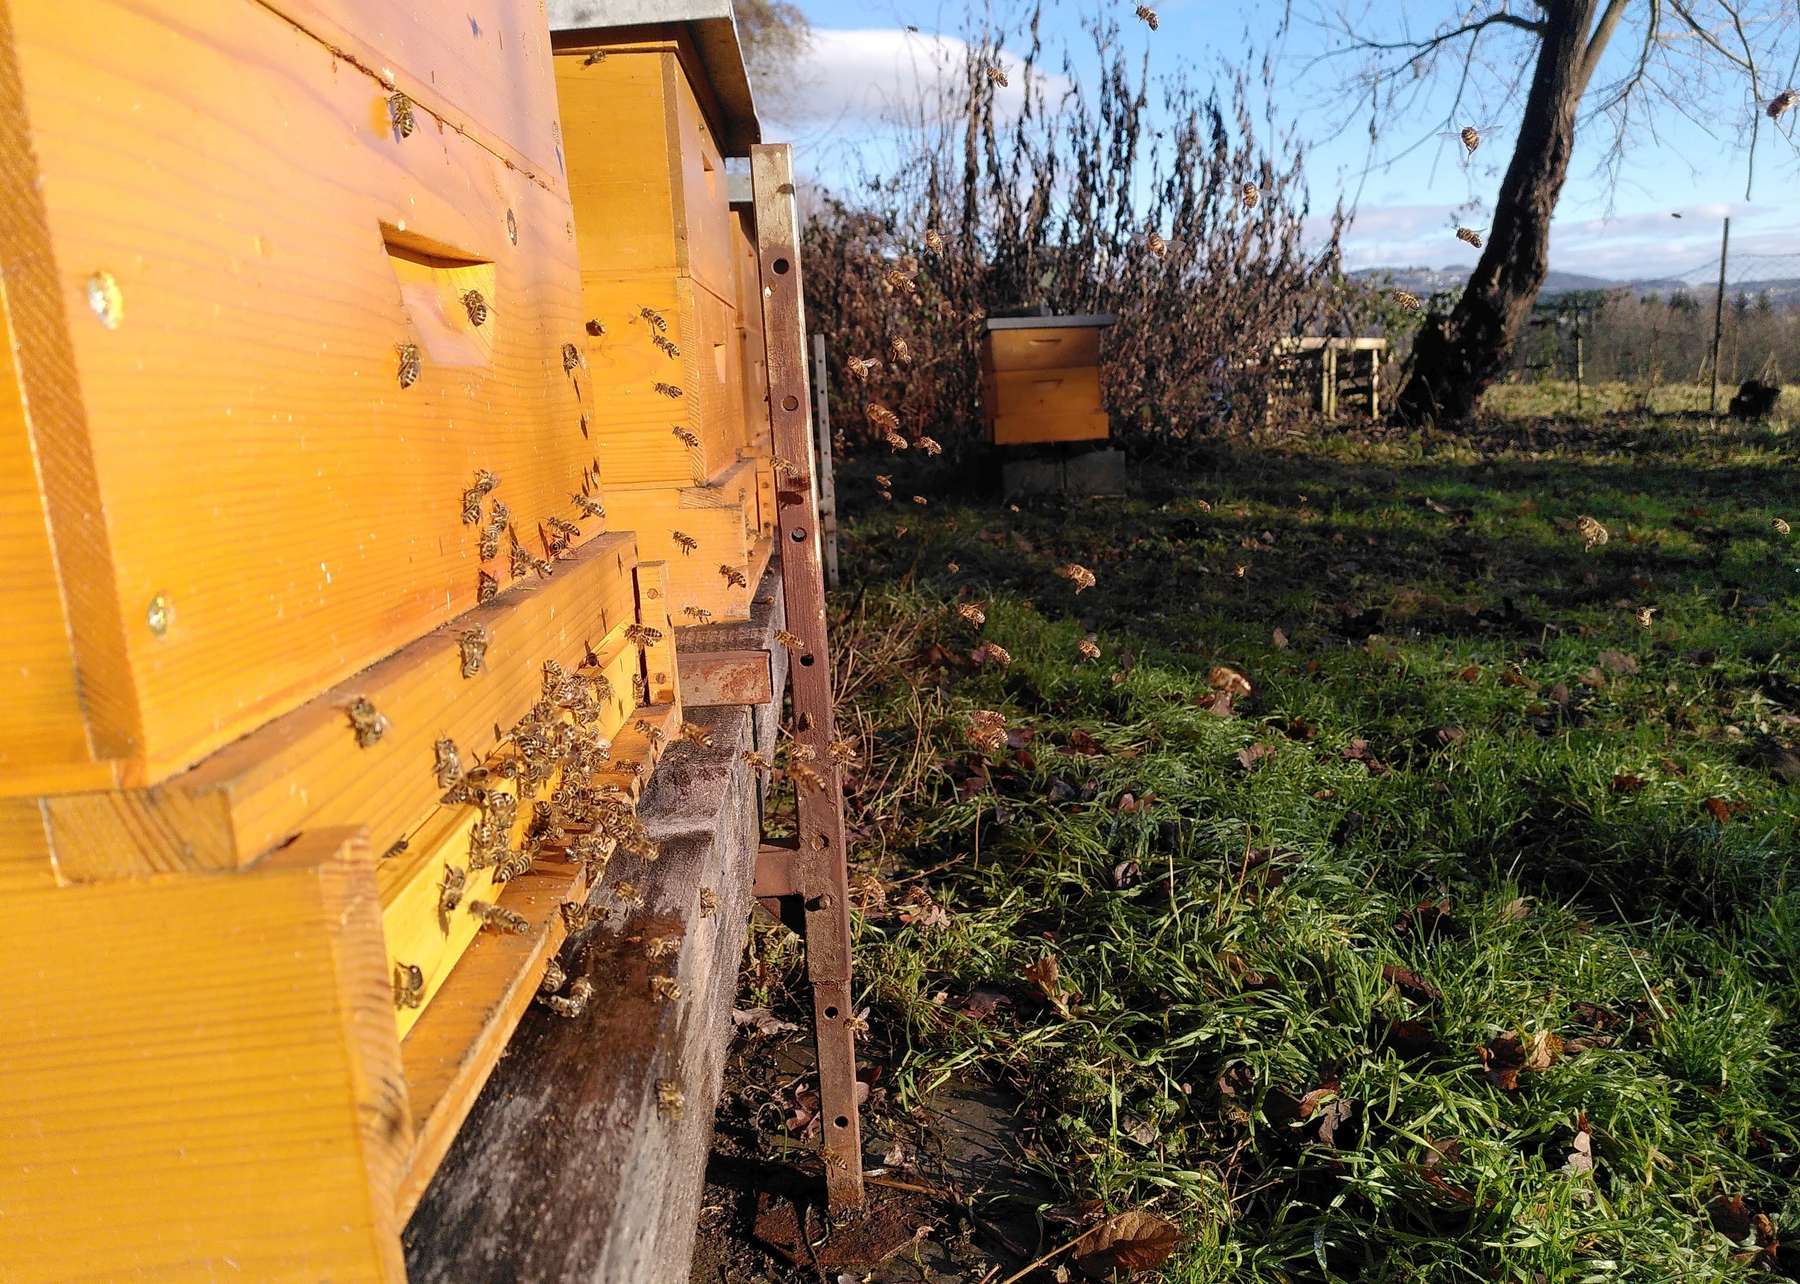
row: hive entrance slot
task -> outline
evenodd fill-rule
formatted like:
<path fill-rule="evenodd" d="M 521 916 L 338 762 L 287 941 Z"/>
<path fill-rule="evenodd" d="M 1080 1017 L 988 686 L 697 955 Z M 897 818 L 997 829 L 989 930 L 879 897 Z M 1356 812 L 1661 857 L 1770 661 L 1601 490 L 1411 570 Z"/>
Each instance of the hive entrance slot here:
<path fill-rule="evenodd" d="M 425 366 L 484 366 L 491 363 L 495 337 L 505 320 L 496 295 L 496 274 L 494 264 L 450 245 L 385 222 L 381 226 L 384 247 L 412 332 L 408 337 L 423 349 Z"/>

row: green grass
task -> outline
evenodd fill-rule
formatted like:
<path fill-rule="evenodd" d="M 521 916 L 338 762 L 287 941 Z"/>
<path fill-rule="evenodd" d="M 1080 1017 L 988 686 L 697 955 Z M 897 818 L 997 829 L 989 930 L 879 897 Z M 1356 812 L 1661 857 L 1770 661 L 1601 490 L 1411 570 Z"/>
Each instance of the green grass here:
<path fill-rule="evenodd" d="M 1800 728 L 1800 537 L 1775 534 L 1774 518 L 1800 519 L 1795 443 L 1777 431 L 1677 432 L 1616 424 L 1608 431 L 1493 426 L 1476 436 L 1362 442 L 1344 434 L 1282 451 L 1224 451 L 1190 476 L 1138 464 L 1152 488 L 1125 501 L 959 502 L 922 460 L 883 505 L 867 469 L 840 478 L 847 584 L 837 598 L 841 685 L 867 760 L 848 781 L 862 885 L 857 971 L 902 1104 L 955 1074 L 1015 1089 L 1031 1162 L 1065 1197 L 1160 1210 L 1190 1233 L 1165 1276 L 1180 1281 L 1701 1281 L 1767 1277 L 1770 1258 L 1714 1229 L 1708 1209 L 1733 1196 L 1799 1239 L 1800 792 L 1772 775 L 1766 755 Z M 1542 1032 L 1576 1043 L 1509 1091 L 1483 1072 L 1482 1046 Z M 1334 1081 L 1351 1110 L 1328 1143 L 1295 1103 Z M 1081 1000 L 1062 1016 L 1021 973 L 1048 954 Z M 1221 663 L 1255 685 L 1226 718 L 1200 706 Z M 1014 747 L 984 756 L 966 733 L 973 710 L 1002 713 Z M 1582 1117 L 1591 1129 L 1592 1175 L 1564 1171 Z M 1095 570 L 1099 585 L 1080 595 L 1052 569 L 1073 559 Z M 968 663 L 981 640 L 1010 650 L 1009 666 Z M 1611 531 L 1591 552 L 1573 527 L 1586 514 Z M 978 990 L 1009 1000 L 985 1016 L 963 1012 Z M 959 600 L 985 607 L 981 630 L 954 615 Z M 1092 633 L 1105 654 L 1083 665 L 1076 643 Z M 1239 753 L 1260 742 L 1274 750 L 1247 771 Z"/>
<path fill-rule="evenodd" d="M 1618 382 L 1590 383 L 1578 391 L 1573 380 L 1533 380 L 1497 385 L 1487 392 L 1483 405 L 1492 414 L 1509 417 L 1541 416 L 1574 417 L 1585 419 L 1641 415 L 1647 411 L 1658 416 L 1706 416 L 1712 404 L 1709 384 L 1660 384 L 1648 389 L 1643 385 Z M 1790 426 L 1800 421 L 1800 385 L 1787 384 L 1770 420 L 1777 426 Z M 1720 385 L 1717 405 L 1723 416 L 1738 385 L 1734 382 Z"/>

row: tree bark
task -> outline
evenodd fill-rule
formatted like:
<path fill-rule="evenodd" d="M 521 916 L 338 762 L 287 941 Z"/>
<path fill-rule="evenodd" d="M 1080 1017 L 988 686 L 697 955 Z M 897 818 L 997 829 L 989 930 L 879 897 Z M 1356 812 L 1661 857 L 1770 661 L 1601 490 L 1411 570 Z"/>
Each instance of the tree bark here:
<path fill-rule="evenodd" d="M 1481 258 L 1451 316 L 1430 318 L 1416 340 L 1411 374 L 1395 404 L 1395 417 L 1403 422 L 1454 421 L 1469 417 L 1483 392 L 1499 375 L 1528 318 L 1547 271 L 1550 224 L 1570 162 L 1578 106 L 1608 29 L 1595 33 L 1599 45 L 1590 50 L 1589 33 L 1600 0 L 1563 0 L 1545 4 L 1535 70 L 1522 115 L 1516 145 L 1497 197 L 1494 218 Z"/>

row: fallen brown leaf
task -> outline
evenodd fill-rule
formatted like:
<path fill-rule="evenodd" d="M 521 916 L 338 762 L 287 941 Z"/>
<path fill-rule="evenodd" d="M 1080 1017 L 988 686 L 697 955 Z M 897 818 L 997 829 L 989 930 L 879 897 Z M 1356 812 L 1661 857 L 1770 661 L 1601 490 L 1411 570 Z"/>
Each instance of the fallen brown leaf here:
<path fill-rule="evenodd" d="M 1071 1253 L 1077 1267 L 1094 1279 L 1109 1280 L 1116 1271 L 1134 1272 L 1154 1270 L 1162 1266 L 1181 1244 L 1181 1233 L 1174 1223 L 1152 1212 L 1129 1211 L 1113 1216 L 1087 1232 L 1076 1241 Z"/>
<path fill-rule="evenodd" d="M 1276 753 L 1276 748 L 1273 744 L 1259 741 L 1248 746 L 1237 754 L 1237 762 L 1246 772 L 1255 770 L 1265 758 L 1272 756 Z"/>

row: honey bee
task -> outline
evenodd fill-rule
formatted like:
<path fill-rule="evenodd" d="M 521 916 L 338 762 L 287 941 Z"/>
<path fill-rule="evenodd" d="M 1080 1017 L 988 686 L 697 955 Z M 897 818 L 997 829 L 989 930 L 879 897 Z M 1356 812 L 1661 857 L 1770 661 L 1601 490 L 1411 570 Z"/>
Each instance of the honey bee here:
<path fill-rule="evenodd" d="M 643 773 L 643 764 L 637 759 L 617 759 L 611 763 L 611 770 L 639 779 Z"/>
<path fill-rule="evenodd" d="M 478 603 L 483 604 L 490 602 L 497 596 L 499 586 L 496 578 L 484 569 L 478 572 L 478 584 L 477 599 Z"/>
<path fill-rule="evenodd" d="M 887 475 L 878 475 L 874 478 L 878 487 L 885 490 L 891 488 L 892 484 L 892 478 Z"/>
<path fill-rule="evenodd" d="M 406 342 L 395 346 L 398 357 L 398 381 L 402 389 L 410 388 L 420 377 L 422 370 L 422 361 L 418 344 Z"/>
<path fill-rule="evenodd" d="M 366 697 L 357 697 L 348 707 L 347 712 L 358 747 L 367 749 L 379 742 L 389 728 L 389 722 Z"/>
<path fill-rule="evenodd" d="M 899 266 L 888 267 L 882 274 L 881 281 L 891 292 L 912 294 L 916 299 L 917 291 L 912 273 Z"/>
<path fill-rule="evenodd" d="M 983 644 L 977 651 L 978 655 L 985 661 L 990 660 L 1004 667 L 1008 666 L 1012 661 L 1011 653 L 1006 649 L 998 644 L 990 641 Z"/>
<path fill-rule="evenodd" d="M 555 568 L 553 561 L 534 557 L 530 559 L 530 568 L 542 578 L 550 578 L 554 573 Z"/>
<path fill-rule="evenodd" d="M 986 710 L 980 710 L 970 713 L 968 721 L 968 732 L 971 743 L 984 754 L 992 755 L 1000 753 L 1005 747 L 1007 730 L 1005 717 L 997 712 Z"/>
<path fill-rule="evenodd" d="M 1791 533 L 1791 528 L 1788 522 L 1778 517 L 1772 520 L 1772 528 L 1774 532 L 1779 535 L 1785 536 Z"/>
<path fill-rule="evenodd" d="M 627 640 L 641 646 L 653 645 L 661 641 L 664 636 L 661 630 L 639 623 L 631 623 L 624 631 L 624 635 Z"/>
<path fill-rule="evenodd" d="M 946 562 L 946 569 L 949 574 L 954 575 L 960 572 L 960 564 L 954 561 Z"/>
<path fill-rule="evenodd" d="M 698 898 L 700 917 L 704 919 L 714 917 L 718 911 L 719 903 L 717 893 L 709 886 L 700 887 Z"/>
<path fill-rule="evenodd" d="M 965 621 L 976 627 L 984 626 L 986 618 L 985 613 L 981 607 L 974 603 L 965 602 L 956 607 L 956 613 Z"/>
<path fill-rule="evenodd" d="M 434 772 L 439 788 L 448 788 L 461 778 L 462 770 L 459 753 L 453 741 L 446 738 L 434 741 L 435 758 Z"/>
<path fill-rule="evenodd" d="M 1459 137 L 1468 154 L 1473 155 L 1478 149 L 1481 143 L 1481 135 L 1473 126 L 1465 126 L 1459 132 Z"/>
<path fill-rule="evenodd" d="M 683 606 L 683 614 L 695 619 L 699 623 L 704 624 L 710 620 L 713 614 L 710 610 L 692 605 Z"/>
<path fill-rule="evenodd" d="M 393 970 L 393 988 L 395 1007 L 416 1009 L 421 1006 L 424 1000 L 425 978 L 421 967 L 415 964 L 395 963 Z"/>
<path fill-rule="evenodd" d="M 853 1035 L 866 1035 L 871 1027 L 867 1018 L 868 1009 L 864 1009 L 845 1019 L 845 1029 Z"/>
<path fill-rule="evenodd" d="M 672 430 L 674 436 L 689 448 L 697 448 L 700 444 L 700 440 L 696 434 L 681 426 L 675 426 Z"/>
<path fill-rule="evenodd" d="M 912 356 L 909 345 L 904 338 L 896 336 L 889 340 L 889 358 L 896 365 L 910 365 L 912 361 Z"/>
<path fill-rule="evenodd" d="M 572 901 L 560 902 L 559 910 L 567 932 L 571 935 L 603 922 L 611 912 L 608 906 Z"/>
<path fill-rule="evenodd" d="M 498 860 L 494 867 L 493 880 L 494 884 L 503 884 L 528 872 L 534 860 L 534 851 L 528 846 L 514 851 L 510 851 Z"/>
<path fill-rule="evenodd" d="M 466 873 L 462 868 L 446 864 L 440 886 L 439 910 L 442 929 L 448 932 L 448 915 L 457 908 L 461 901 L 466 885 Z"/>
<path fill-rule="evenodd" d="M 1136 9 L 1136 16 L 1146 24 L 1151 31 L 1157 31 L 1159 24 L 1159 19 L 1157 14 L 1150 6 L 1139 4 Z"/>
<path fill-rule="evenodd" d="M 672 399 L 680 399 L 684 394 L 680 387 L 660 381 L 653 383 L 653 391 L 659 394 Z"/>
<path fill-rule="evenodd" d="M 574 343 L 565 343 L 562 347 L 562 363 L 565 373 L 572 373 L 585 364 L 585 360 L 579 348 Z"/>
<path fill-rule="evenodd" d="M 651 723 L 646 719 L 638 719 L 634 725 L 635 729 L 645 736 L 652 745 L 661 745 L 666 739 L 666 733 L 663 728 Z"/>
<path fill-rule="evenodd" d="M 561 990 L 568 980 L 567 972 L 556 958 L 552 958 L 547 962 L 544 975 L 540 982 L 539 993 L 545 995 L 551 995 Z"/>
<path fill-rule="evenodd" d="M 543 1001 L 559 1016 L 572 1019 L 583 1015 L 594 994 L 593 984 L 588 978 L 582 977 L 574 981 L 566 995 L 552 995 Z"/>
<path fill-rule="evenodd" d="M 1390 298 L 1402 311 L 1410 313 L 1417 313 L 1423 310 L 1422 301 L 1414 294 L 1403 289 L 1396 288 L 1390 291 Z"/>
<path fill-rule="evenodd" d="M 679 735 L 682 740 L 702 748 L 713 748 L 714 740 L 711 734 L 704 728 L 690 722 L 684 721 L 680 726 Z"/>
<path fill-rule="evenodd" d="M 790 460 L 782 456 L 776 455 L 771 458 L 771 469 L 775 477 L 779 479 L 799 479 L 803 474 L 799 466 Z"/>
<path fill-rule="evenodd" d="M 545 525 L 559 534 L 572 539 L 580 537 L 582 533 L 578 525 L 560 516 L 552 515 L 544 518 Z"/>
<path fill-rule="evenodd" d="M 639 673 L 633 675 L 632 681 L 633 695 L 636 704 L 648 704 L 648 684 L 643 674 Z"/>
<path fill-rule="evenodd" d="M 1768 103 L 1766 110 L 1769 119 L 1777 121 L 1788 111 L 1800 102 L 1800 91 L 1789 89 L 1782 92 Z"/>
<path fill-rule="evenodd" d="M 676 344 L 661 334 L 652 336 L 652 341 L 658 348 L 664 351 L 665 355 L 671 359 L 679 359 L 680 351 Z"/>
<path fill-rule="evenodd" d="M 643 954 L 648 959 L 654 961 L 671 956 L 679 952 L 680 946 L 680 938 L 672 935 L 660 935 L 646 938 L 643 943 Z"/>
<path fill-rule="evenodd" d="M 928 498 L 916 494 L 911 497 L 912 502 L 916 505 L 924 506 L 929 503 Z"/>
<path fill-rule="evenodd" d="M 779 629 L 774 632 L 774 637 L 778 644 L 791 651 L 796 651 L 804 649 L 805 644 L 799 636 L 785 629 Z"/>
<path fill-rule="evenodd" d="M 1168 248 L 1165 239 L 1153 228 L 1146 236 L 1146 246 L 1150 253 L 1160 258 L 1165 256 Z"/>
<path fill-rule="evenodd" d="M 880 370 L 882 363 L 878 358 L 870 357 L 857 357 L 853 356 L 846 359 L 846 370 L 854 378 L 860 381 L 865 381 Z"/>
<path fill-rule="evenodd" d="M 985 66 L 986 75 L 991 82 L 1003 87 L 1008 86 L 1009 82 L 1004 70 L 997 62 Z"/>
<path fill-rule="evenodd" d="M 408 850 L 410 843 L 408 839 L 402 838 L 397 840 L 384 851 L 381 859 L 388 860 L 399 856 Z"/>
<path fill-rule="evenodd" d="M 756 772 L 767 773 L 772 769 L 768 758 L 762 754 L 752 750 L 743 750 L 739 759 Z"/>
<path fill-rule="evenodd" d="M 587 334 L 592 337 L 602 337 L 605 333 L 605 325 L 596 318 L 591 318 L 585 322 L 584 328 Z"/>
<path fill-rule="evenodd" d="M 689 555 L 698 549 L 699 545 L 697 539 L 681 531 L 673 531 L 672 538 L 684 556 Z"/>
<path fill-rule="evenodd" d="M 575 507 L 588 518 L 599 520 L 603 520 L 605 516 L 605 509 L 601 503 L 589 496 L 582 494 L 576 494 L 571 497 Z"/>
<path fill-rule="evenodd" d="M 827 753 L 833 763 L 841 767 L 850 767 L 856 765 L 859 760 L 859 755 L 856 744 L 848 739 L 836 739 L 828 745 Z"/>
<path fill-rule="evenodd" d="M 1077 645 L 1078 653 L 1083 661 L 1092 661 L 1100 658 L 1101 651 L 1095 640 L 1091 638 L 1082 638 Z"/>
<path fill-rule="evenodd" d="M 642 892 L 634 882 L 623 880 L 613 886 L 613 896 L 620 904 L 635 908 L 641 908 L 645 903 Z"/>
<path fill-rule="evenodd" d="M 465 679 L 475 677 L 482 669 L 490 639 L 485 626 L 477 625 L 462 633 L 458 640 L 462 675 Z"/>
<path fill-rule="evenodd" d="M 1242 185 L 1240 191 L 1240 197 L 1243 209 L 1247 211 L 1254 210 L 1260 201 L 1260 189 L 1254 181 L 1245 181 Z"/>
<path fill-rule="evenodd" d="M 683 1092 L 674 1080 L 663 1079 L 656 1082 L 658 1112 L 671 1122 L 682 1119 L 685 1101 Z"/>
<path fill-rule="evenodd" d="M 659 313 L 647 306 L 641 306 L 639 315 L 644 319 L 657 331 L 667 331 L 667 322 Z"/>
<path fill-rule="evenodd" d="M 927 228 L 923 238 L 925 247 L 931 254 L 940 255 L 945 251 L 945 242 L 943 237 L 936 229 Z"/>
<path fill-rule="evenodd" d="M 1467 243 L 1473 247 L 1478 249 L 1482 248 L 1484 243 L 1482 235 L 1473 229 L 1460 226 L 1456 230 L 1456 238 Z"/>
<path fill-rule="evenodd" d="M 532 558 L 529 550 L 515 540 L 510 546 L 509 555 L 509 573 L 512 579 L 522 578 L 530 571 L 532 564 Z"/>
<path fill-rule="evenodd" d="M 925 455 L 934 457 L 942 453 L 941 445 L 933 438 L 922 434 L 914 443 Z"/>
<path fill-rule="evenodd" d="M 729 587 L 747 587 L 747 580 L 743 572 L 728 565 L 721 564 L 719 571 Z"/>
<path fill-rule="evenodd" d="M 1646 606 L 1635 609 L 1635 619 L 1641 628 L 1650 629 L 1653 625 L 1653 617 L 1657 612 L 1657 608 Z"/>
<path fill-rule="evenodd" d="M 890 431 L 884 434 L 883 438 L 884 442 L 893 452 L 899 452 L 908 449 L 909 445 L 905 438 L 896 432 Z"/>
<path fill-rule="evenodd" d="M 650 978 L 649 987 L 652 997 L 660 1002 L 671 1002 L 680 1000 L 682 990 L 676 978 L 665 976 L 655 976 Z"/>
<path fill-rule="evenodd" d="M 589 53 L 584 57 L 582 64 L 584 68 L 593 66 L 605 61 L 608 55 L 605 51 L 596 50 Z"/>
<path fill-rule="evenodd" d="M 475 484 L 463 491 L 462 504 L 462 521 L 466 524 L 476 524 L 480 519 L 480 501 L 498 486 L 500 480 L 487 469 L 477 469 Z"/>
<path fill-rule="evenodd" d="M 408 138 L 415 132 L 417 125 L 413 103 L 405 93 L 395 92 L 388 97 L 387 104 L 390 120 L 394 130 L 401 139 Z"/>
<path fill-rule="evenodd" d="M 468 911 L 481 922 L 483 929 L 502 934 L 525 935 L 530 931 L 530 923 L 524 916 L 480 899 L 469 902 Z"/>
<path fill-rule="evenodd" d="M 1055 574 L 1074 583 L 1077 594 L 1096 585 L 1096 577 L 1092 571 L 1077 563 L 1070 563 L 1056 568 Z"/>
<path fill-rule="evenodd" d="M 473 326 L 480 327 L 487 321 L 489 314 L 488 306 L 482 294 L 477 290 L 470 289 L 462 294 L 461 301 Z"/>
<path fill-rule="evenodd" d="M 1576 529 L 1585 542 L 1585 551 L 1606 544 L 1610 537 L 1610 533 L 1604 525 L 1590 516 L 1582 515 L 1577 518 Z"/>

